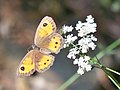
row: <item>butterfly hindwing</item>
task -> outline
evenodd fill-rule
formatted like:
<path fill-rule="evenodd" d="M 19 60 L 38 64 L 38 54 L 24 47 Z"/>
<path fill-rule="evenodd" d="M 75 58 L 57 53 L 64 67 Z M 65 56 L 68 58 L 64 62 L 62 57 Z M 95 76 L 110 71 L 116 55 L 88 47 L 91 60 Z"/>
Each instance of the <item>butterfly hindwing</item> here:
<path fill-rule="evenodd" d="M 23 59 L 20 64 L 17 70 L 17 75 L 20 76 L 30 76 L 35 70 L 34 56 L 34 50 L 32 50 L 28 52 Z"/>
<path fill-rule="evenodd" d="M 52 53 L 56 53 L 57 54 L 59 52 L 63 45 L 63 38 L 60 34 L 56 33 L 54 33 L 51 35 L 47 38 L 46 38 L 45 42 L 42 43 L 41 48 L 43 48 L 43 52 L 45 48 L 46 51 L 46 49 L 50 51 Z"/>
<path fill-rule="evenodd" d="M 54 21 L 51 17 L 47 16 L 45 16 L 40 23 L 38 27 L 36 32 L 34 41 L 35 45 L 39 46 L 39 48 L 41 44 L 44 40 L 44 39 L 56 31 L 56 25 Z"/>
<path fill-rule="evenodd" d="M 54 56 L 46 54 L 44 54 L 40 52 L 38 57 L 39 57 L 36 62 L 36 71 L 41 72 L 43 72 L 50 68 L 51 65 L 52 67 L 54 60 Z"/>

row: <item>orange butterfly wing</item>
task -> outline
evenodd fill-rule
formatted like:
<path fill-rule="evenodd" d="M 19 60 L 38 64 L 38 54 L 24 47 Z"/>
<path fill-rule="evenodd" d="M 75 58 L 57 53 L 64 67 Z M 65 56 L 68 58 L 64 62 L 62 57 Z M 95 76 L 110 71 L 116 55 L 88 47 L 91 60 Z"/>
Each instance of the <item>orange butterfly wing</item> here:
<path fill-rule="evenodd" d="M 20 63 L 20 64 L 17 70 L 17 75 L 20 76 L 29 76 L 35 71 L 35 67 L 34 56 L 34 50 L 32 50 L 28 52 L 25 56 Z"/>
<path fill-rule="evenodd" d="M 34 41 L 35 45 L 38 45 L 36 46 L 41 47 L 41 43 L 43 43 L 46 37 L 47 37 L 56 31 L 56 25 L 54 21 L 51 17 L 47 16 L 45 16 L 41 21 L 39 25 L 38 26 L 35 36 Z"/>
<path fill-rule="evenodd" d="M 37 57 L 36 62 L 36 71 L 41 72 L 43 72 L 50 68 L 51 65 L 52 67 L 54 60 L 54 56 L 46 54 L 44 54 L 39 51 L 39 55 L 37 52 L 36 55 L 36 59 Z"/>
<path fill-rule="evenodd" d="M 46 52 L 48 50 L 52 53 L 56 53 L 57 54 L 59 52 L 63 45 L 63 38 L 60 34 L 56 33 L 51 34 L 49 37 L 48 36 L 42 44 L 41 46 L 43 53 L 45 49 Z"/>

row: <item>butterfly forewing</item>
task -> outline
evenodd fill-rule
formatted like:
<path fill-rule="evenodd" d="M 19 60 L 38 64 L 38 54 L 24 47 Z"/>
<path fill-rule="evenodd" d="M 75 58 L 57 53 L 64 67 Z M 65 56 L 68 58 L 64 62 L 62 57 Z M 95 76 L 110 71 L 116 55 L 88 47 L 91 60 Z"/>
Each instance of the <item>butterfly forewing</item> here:
<path fill-rule="evenodd" d="M 42 42 L 44 41 L 44 39 L 56 31 L 56 25 L 54 21 L 51 17 L 47 16 L 45 16 L 40 23 L 38 27 L 36 32 L 34 41 L 35 45 L 38 45 L 36 46 L 40 47 Z"/>
<path fill-rule="evenodd" d="M 20 76 L 29 76 L 35 71 L 35 67 L 34 56 L 34 52 L 36 51 L 32 50 L 28 52 L 22 60 L 17 70 L 17 75 Z"/>

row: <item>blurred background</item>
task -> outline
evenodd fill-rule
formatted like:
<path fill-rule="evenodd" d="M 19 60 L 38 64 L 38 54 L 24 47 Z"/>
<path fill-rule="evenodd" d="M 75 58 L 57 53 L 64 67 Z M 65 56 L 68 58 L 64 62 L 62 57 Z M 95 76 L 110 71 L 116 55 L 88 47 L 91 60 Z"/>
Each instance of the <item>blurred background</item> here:
<path fill-rule="evenodd" d="M 33 44 L 33 40 L 36 29 L 39 23 L 44 16 L 48 15 L 52 17 L 55 21 L 57 25 L 57 28 L 61 28 L 64 24 L 69 25 L 74 25 L 76 24 L 78 20 L 80 20 L 84 21 L 87 15 L 91 15 L 95 18 L 95 22 L 96 22 L 98 26 L 97 28 L 97 32 L 95 36 L 99 39 L 98 40 L 97 44 L 99 45 L 96 50 L 96 51 L 91 53 L 92 56 L 96 55 L 98 52 L 102 50 L 114 41 L 120 38 L 120 0 L 0 0 L 0 90 L 57 90 L 58 87 L 75 73 L 76 73 L 78 67 L 73 65 L 73 64 L 72 60 L 67 59 L 66 57 L 68 53 L 68 49 L 62 49 L 60 53 L 57 55 L 53 66 L 48 70 L 45 73 L 32 75 L 31 77 L 19 78 L 16 75 L 16 70 L 21 60 L 27 52 L 27 48 Z M 82 76 L 75 82 L 69 87 L 65 90 L 116 90 L 116 88 L 106 76 L 103 71 L 102 71 L 98 69 L 94 69 L 90 72 L 86 73 Z M 101 60 L 102 63 L 108 67 L 110 67 L 120 72 L 120 47 L 118 47 L 112 52 L 110 52 L 110 55 L 104 56 Z M 120 82 L 120 77 L 114 75 L 119 82 Z"/>

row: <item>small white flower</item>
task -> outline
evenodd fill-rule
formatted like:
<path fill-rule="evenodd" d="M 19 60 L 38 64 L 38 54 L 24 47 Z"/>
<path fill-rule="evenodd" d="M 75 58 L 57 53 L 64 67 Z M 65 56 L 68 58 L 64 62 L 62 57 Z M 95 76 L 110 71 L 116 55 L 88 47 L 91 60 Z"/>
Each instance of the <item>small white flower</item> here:
<path fill-rule="evenodd" d="M 88 15 L 86 19 L 86 21 L 90 23 L 94 23 L 94 17 L 93 19 L 92 15 Z"/>
<path fill-rule="evenodd" d="M 73 62 L 74 65 L 78 64 L 79 60 L 77 59 L 76 58 Z"/>
<path fill-rule="evenodd" d="M 77 73 L 82 75 L 82 73 L 83 75 L 86 70 L 87 72 L 91 70 L 92 66 L 90 65 L 89 64 L 90 57 L 85 55 L 85 56 L 78 58 L 80 59 L 75 59 L 73 63 L 73 64 L 77 64 L 79 68 L 78 69 Z"/>
<path fill-rule="evenodd" d="M 79 59 L 75 59 L 73 63 L 73 64 L 77 64 L 79 68 L 78 67 L 77 73 L 81 75 L 84 74 L 85 70 L 87 71 L 87 72 L 91 70 L 92 66 L 88 64 L 90 62 L 88 62 L 90 59 L 90 57 L 85 55 L 84 57 L 80 57 Z"/>
<path fill-rule="evenodd" d="M 88 45 L 88 47 L 92 49 L 93 51 L 95 49 L 96 45 L 92 42 L 91 41 Z"/>
<path fill-rule="evenodd" d="M 94 42 L 92 41 L 97 41 L 97 37 L 96 39 L 93 35 L 89 35 L 86 37 L 81 38 L 78 42 L 78 45 L 80 45 L 81 52 L 83 53 L 87 53 L 87 52 L 89 49 L 90 47 L 93 51 L 94 50 L 96 46 Z"/>
<path fill-rule="evenodd" d="M 70 44 L 74 42 L 77 38 L 77 36 L 73 36 L 73 34 L 70 34 L 65 37 L 67 38 L 63 40 L 66 41 L 64 43 L 64 47 L 63 45 L 64 48 L 69 47 Z"/>
<path fill-rule="evenodd" d="M 91 65 L 86 65 L 85 68 L 87 72 L 90 71 L 91 71 L 92 67 Z"/>
<path fill-rule="evenodd" d="M 73 48 L 69 50 L 69 54 L 66 56 L 70 59 L 75 59 L 76 58 L 76 54 L 79 54 L 80 51 L 76 48 Z"/>
<path fill-rule="evenodd" d="M 85 55 L 86 56 L 81 57 L 77 60 L 80 60 L 78 62 L 78 66 L 82 67 L 84 70 L 85 65 L 87 65 L 89 60 L 90 60 L 90 57 Z"/>
<path fill-rule="evenodd" d="M 87 16 L 86 20 L 87 22 L 82 23 L 81 21 L 77 21 L 79 22 L 75 25 L 77 26 L 75 27 L 78 32 L 78 36 L 81 37 L 86 36 L 88 34 L 96 32 L 96 28 L 97 26 L 95 22 L 94 24 L 94 17 L 93 19 L 91 15 L 90 15 L 88 16 Z"/>
<path fill-rule="evenodd" d="M 84 37 L 78 41 L 78 45 L 80 45 L 80 49 L 82 53 L 87 53 L 88 49 L 89 51 L 89 45 L 88 47 L 89 41 L 89 39 L 88 38 L 84 38 Z"/>
<path fill-rule="evenodd" d="M 90 59 L 90 57 L 85 55 L 84 57 L 85 61 L 91 60 Z"/>
<path fill-rule="evenodd" d="M 88 37 L 93 41 L 97 41 L 97 39 L 94 35 L 93 37 L 93 34 L 86 36 Z"/>
<path fill-rule="evenodd" d="M 77 71 L 78 74 L 83 75 L 84 73 L 83 69 L 80 67 L 79 67 Z"/>
<path fill-rule="evenodd" d="M 72 25 L 70 26 L 66 26 L 64 25 L 62 29 L 63 33 L 66 34 L 67 32 L 71 32 L 73 29 Z"/>
<path fill-rule="evenodd" d="M 79 21 L 78 22 L 76 25 L 75 29 L 78 30 L 82 27 L 82 23 L 83 22 Z"/>

